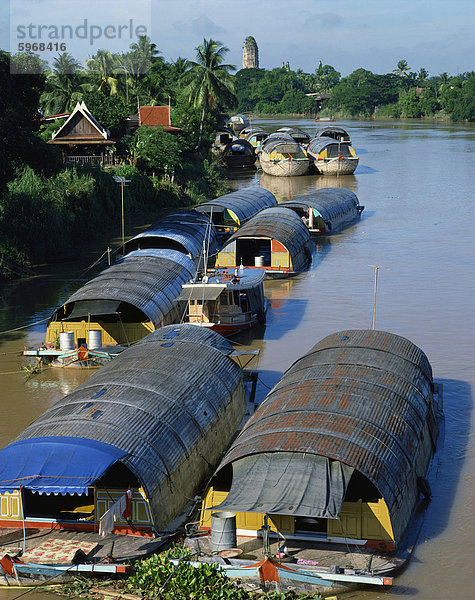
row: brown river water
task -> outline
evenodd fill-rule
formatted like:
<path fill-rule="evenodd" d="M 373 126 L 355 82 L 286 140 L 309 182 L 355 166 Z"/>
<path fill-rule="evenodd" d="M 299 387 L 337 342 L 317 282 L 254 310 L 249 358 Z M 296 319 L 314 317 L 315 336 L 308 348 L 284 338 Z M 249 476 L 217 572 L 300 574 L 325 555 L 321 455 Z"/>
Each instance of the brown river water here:
<path fill-rule="evenodd" d="M 261 373 L 256 395 L 259 402 L 287 368 L 327 334 L 347 328 L 371 328 L 373 309 L 374 265 L 379 265 L 376 310 L 376 328 L 405 336 L 423 349 L 432 364 L 435 381 L 444 384 L 445 433 L 434 462 L 433 493 L 416 550 L 407 569 L 395 581 L 395 586 L 385 592 L 375 589 L 348 593 L 345 598 L 364 600 L 411 598 L 422 600 L 456 600 L 474 597 L 473 557 L 475 553 L 474 496 L 475 491 L 472 395 L 475 386 L 474 251 L 474 126 L 445 125 L 417 122 L 364 122 L 352 121 L 335 123 L 347 129 L 361 161 L 354 175 L 337 178 L 312 177 L 276 178 L 254 171 L 237 171 L 230 175 L 233 188 L 260 185 L 274 193 L 280 202 L 321 187 L 338 186 L 354 190 L 365 209 L 361 221 L 318 244 L 311 269 L 292 279 L 264 283 L 270 303 L 267 325 L 236 339 L 261 351 L 253 366 Z M 34 419 L 91 375 L 87 370 L 48 369 L 26 381 L 19 352 L 44 340 L 47 316 L 91 275 L 80 270 L 87 264 L 83 261 L 42 268 L 42 275 L 26 280 L 7 283 L 0 287 L 0 332 L 31 325 L 0 337 L 0 448 L 7 444 Z M 285 121 L 255 120 L 269 130 L 294 123 L 312 135 L 319 125 L 311 120 L 291 119 Z M 56 596 L 34 590 L 25 597 L 34 600 L 52 600 Z M 14 600 L 23 590 L 0 590 L 0 600 Z M 87 256 L 90 265 L 107 246 Z"/>

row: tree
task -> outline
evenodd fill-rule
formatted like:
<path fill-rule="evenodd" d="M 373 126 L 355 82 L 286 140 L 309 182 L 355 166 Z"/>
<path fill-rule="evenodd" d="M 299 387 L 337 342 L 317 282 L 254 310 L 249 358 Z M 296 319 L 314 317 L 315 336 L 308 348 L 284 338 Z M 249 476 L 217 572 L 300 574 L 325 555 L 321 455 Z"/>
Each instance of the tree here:
<path fill-rule="evenodd" d="M 91 82 L 89 87 L 91 92 L 95 90 L 100 91 L 106 95 L 113 95 L 117 93 L 117 78 L 114 76 L 116 67 L 119 66 L 119 57 L 106 50 L 98 50 L 96 54 L 85 62 L 86 73 Z"/>
<path fill-rule="evenodd" d="M 89 110 L 96 120 L 105 128 L 111 130 L 117 130 L 122 124 L 129 112 L 127 107 L 117 95 L 111 96 L 105 96 L 100 92 L 97 91 L 84 94 L 83 98 Z"/>
<path fill-rule="evenodd" d="M 145 168 L 156 173 L 161 174 L 173 172 L 175 168 L 179 163 L 181 154 L 179 144 L 174 135 L 164 131 L 162 128 L 152 128 L 148 126 L 141 126 L 136 130 L 130 146 L 130 154 L 132 166 Z"/>
<path fill-rule="evenodd" d="M 60 75 L 70 75 L 77 74 L 81 67 L 81 64 L 68 52 L 64 52 L 58 55 L 53 61 L 53 73 Z"/>
<path fill-rule="evenodd" d="M 420 68 L 420 69 L 417 75 L 417 79 L 418 83 L 422 84 L 427 79 L 429 74 L 427 70 L 424 68 Z"/>
<path fill-rule="evenodd" d="M 392 71 L 400 77 L 407 77 L 411 67 L 409 67 L 407 62 L 404 58 L 397 63 L 397 68 Z"/>
<path fill-rule="evenodd" d="M 198 149 L 201 144 L 204 121 L 208 110 L 233 105 L 236 100 L 236 91 L 235 78 L 228 72 L 235 69 L 234 65 L 224 64 L 224 56 L 230 50 L 219 42 L 212 39 L 204 39 L 203 44 L 197 47 L 196 61 L 190 61 L 190 69 L 183 75 L 183 79 L 186 84 L 186 92 L 193 107 L 201 109 L 201 120 L 198 140 L 195 148 Z"/>
<path fill-rule="evenodd" d="M 326 93 L 330 92 L 333 87 L 339 83 L 341 74 L 337 71 L 330 65 L 323 65 L 321 60 L 315 72 L 316 77 L 316 81 L 317 91 L 321 93 Z"/>

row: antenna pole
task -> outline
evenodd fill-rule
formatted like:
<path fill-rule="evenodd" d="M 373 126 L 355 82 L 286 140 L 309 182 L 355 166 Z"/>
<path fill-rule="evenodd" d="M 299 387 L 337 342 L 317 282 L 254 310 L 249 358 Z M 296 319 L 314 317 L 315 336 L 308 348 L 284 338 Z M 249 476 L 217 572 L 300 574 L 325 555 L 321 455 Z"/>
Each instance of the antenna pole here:
<path fill-rule="evenodd" d="M 374 300 L 373 309 L 372 326 L 372 330 L 375 330 L 375 326 L 376 306 L 376 302 L 377 286 L 377 282 L 379 266 L 375 265 L 374 286 Z"/>

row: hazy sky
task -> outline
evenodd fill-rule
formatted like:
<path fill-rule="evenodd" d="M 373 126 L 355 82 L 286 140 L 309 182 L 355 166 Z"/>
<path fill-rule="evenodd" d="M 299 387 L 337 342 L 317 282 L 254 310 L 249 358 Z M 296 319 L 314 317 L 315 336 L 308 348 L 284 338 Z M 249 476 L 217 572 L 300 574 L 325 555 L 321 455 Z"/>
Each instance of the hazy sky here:
<path fill-rule="evenodd" d="M 474 31 L 475 4 L 473 0 L 189 0 L 119 0 L 111 3 L 106 0 L 11 0 L 0 0 L 2 15 L 0 26 L 0 47 L 10 51 L 10 15 L 15 24 L 70 22 L 76 24 L 88 16 L 88 23 L 105 26 L 123 11 L 124 23 L 134 18 L 134 26 L 145 24 L 154 42 L 168 61 L 179 57 L 194 58 L 195 48 L 205 38 L 215 38 L 230 48 L 227 61 L 241 68 L 243 41 L 249 35 L 255 36 L 259 49 L 260 66 L 268 69 L 281 66 L 282 61 L 289 61 L 291 68 L 312 72 L 321 60 L 346 75 L 361 67 L 377 73 L 391 73 L 399 60 L 405 59 L 414 72 L 423 67 L 433 76 L 443 72 L 454 73 L 475 70 Z M 83 62 L 93 46 L 84 43 L 76 46 L 72 42 L 67 49 Z M 114 41 L 103 37 L 98 42 L 102 47 L 115 50 Z M 94 7 L 93 16 L 85 12 L 88 3 Z M 18 40 L 13 39 L 13 51 Z"/>

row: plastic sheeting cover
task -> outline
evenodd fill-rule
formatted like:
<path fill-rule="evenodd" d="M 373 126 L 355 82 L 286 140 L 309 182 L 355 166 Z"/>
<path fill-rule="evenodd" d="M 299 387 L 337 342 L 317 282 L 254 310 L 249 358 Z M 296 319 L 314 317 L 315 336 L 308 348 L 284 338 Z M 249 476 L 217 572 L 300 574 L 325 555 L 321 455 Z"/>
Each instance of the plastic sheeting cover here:
<path fill-rule="evenodd" d="M 50 494 L 86 494 L 92 482 L 103 475 L 110 466 L 126 454 L 124 450 L 103 442 L 79 437 L 39 437 L 14 442 L 0 450 L 0 493 L 17 489 L 21 486 L 36 492 Z"/>
<path fill-rule="evenodd" d="M 263 453 L 246 457 L 233 463 L 233 478 L 230 492 L 224 501 L 212 509 L 229 510 L 240 512 L 253 512 L 323 518 L 338 519 L 347 487 L 354 469 L 338 461 L 333 461 L 323 456 L 286 452 L 279 453 Z"/>

